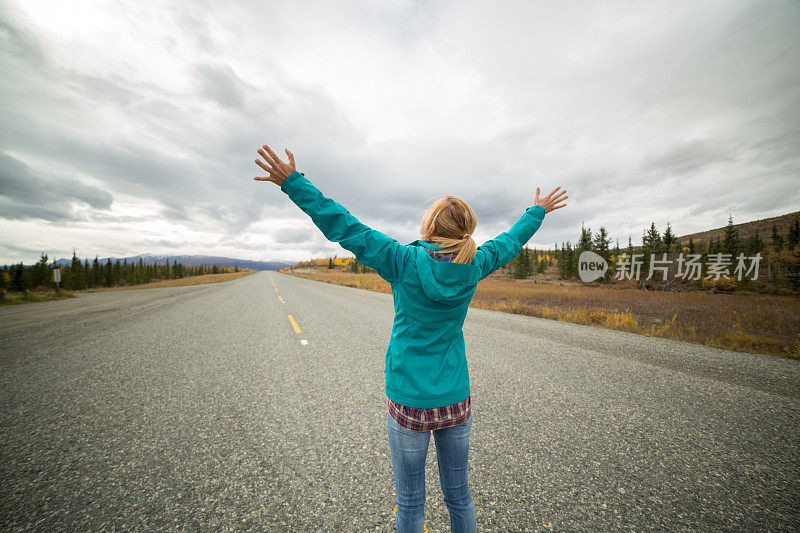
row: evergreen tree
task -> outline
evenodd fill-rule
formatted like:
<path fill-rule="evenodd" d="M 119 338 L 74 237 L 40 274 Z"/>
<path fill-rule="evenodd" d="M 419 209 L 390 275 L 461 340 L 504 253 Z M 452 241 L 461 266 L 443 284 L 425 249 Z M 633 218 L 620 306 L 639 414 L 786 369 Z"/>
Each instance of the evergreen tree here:
<path fill-rule="evenodd" d="M 103 274 L 104 274 L 103 284 L 107 287 L 111 287 L 113 282 L 113 267 L 109 256 L 106 263 Z"/>
<path fill-rule="evenodd" d="M 693 254 L 695 253 L 695 244 L 692 238 L 690 237 L 688 244 L 688 253 Z"/>
<path fill-rule="evenodd" d="M 800 220 L 796 217 L 793 222 L 790 226 L 786 242 L 788 248 L 792 249 L 795 248 L 800 240 Z"/>
<path fill-rule="evenodd" d="M 512 278 L 519 279 L 525 278 L 530 274 L 529 264 L 526 255 L 526 249 L 524 246 L 511 262 L 511 270 L 510 274 Z"/>
<path fill-rule="evenodd" d="M 650 266 L 650 258 L 651 254 L 658 254 L 663 248 L 661 236 L 654 223 L 655 222 L 651 222 L 651 227 L 643 233 L 642 240 L 643 253 L 642 262 L 642 267 L 643 278 L 646 278 L 648 274 Z"/>
<path fill-rule="evenodd" d="M 24 266 L 22 261 L 15 266 L 12 273 L 10 286 L 11 290 L 20 291 L 24 291 L 28 288 L 25 282 L 24 270 Z"/>
<path fill-rule="evenodd" d="M 565 279 L 567 274 L 565 265 L 566 263 L 565 244 L 562 242 L 561 248 L 556 244 L 554 252 L 556 259 L 557 264 L 556 264 L 558 275 L 560 279 Z"/>
<path fill-rule="evenodd" d="M 183 267 L 182 263 L 181 263 L 176 260 L 173 264 L 171 271 L 171 275 L 173 279 L 179 279 L 184 277 Z"/>
<path fill-rule="evenodd" d="M 631 256 L 633 252 L 633 248 L 631 236 L 629 235 L 628 243 L 627 247 L 626 252 L 628 255 L 629 256 Z"/>
<path fill-rule="evenodd" d="M 117 259 L 114 264 L 113 275 L 112 273 L 112 278 L 114 285 L 122 285 L 122 271 L 121 264 L 119 259 Z"/>
<path fill-rule="evenodd" d="M 586 250 L 592 250 L 592 234 L 590 228 L 584 226 L 583 222 L 581 228 L 581 233 L 578 244 L 575 249 L 579 253 Z"/>
<path fill-rule="evenodd" d="M 331 258 L 329 258 L 327 269 L 330 270 L 334 269 L 333 259 Z"/>
<path fill-rule="evenodd" d="M 662 238 L 663 248 L 663 252 L 669 253 L 672 252 L 673 247 L 678 247 L 677 238 L 674 234 L 671 229 L 670 223 L 668 222 Z"/>
<path fill-rule="evenodd" d="M 739 252 L 740 246 L 740 242 L 737 228 L 733 224 L 731 215 L 729 215 L 729 219 L 725 228 L 724 239 L 721 247 L 723 253 L 730 254 L 733 259 Z"/>
<path fill-rule="evenodd" d="M 605 227 L 602 225 L 595 235 L 592 245 L 595 252 L 608 261 L 610 258 L 610 247 L 611 241 L 608 235 L 608 233 Z"/>
<path fill-rule="evenodd" d="M 645 254 L 656 253 L 660 252 L 662 248 L 662 242 L 660 234 L 652 221 L 650 229 L 644 232 L 642 238 L 642 244 Z"/>
<path fill-rule="evenodd" d="M 755 230 L 753 234 L 749 237 L 746 246 L 746 252 L 745 252 L 748 256 L 752 256 L 764 250 L 764 243 L 759 234 L 758 230 Z"/>
<path fill-rule="evenodd" d="M 788 272 L 786 277 L 794 291 L 800 291 L 800 247 L 795 247 L 791 253 L 788 268 Z"/>
<path fill-rule="evenodd" d="M 610 245 L 611 241 L 605 227 L 601 226 L 595 236 L 593 243 L 594 251 L 604 259 L 609 265 L 609 267 L 605 273 L 603 279 L 605 280 L 609 280 L 612 274 L 611 261 L 611 254 Z"/>
<path fill-rule="evenodd" d="M 776 225 L 773 224 L 772 231 L 772 247 L 775 252 L 780 252 L 783 247 L 783 238 L 778 232 Z"/>
<path fill-rule="evenodd" d="M 73 290 L 85 289 L 85 280 L 82 263 L 78 257 L 75 250 L 73 250 L 73 255 L 70 270 L 70 288 Z"/>
<path fill-rule="evenodd" d="M 95 259 L 93 260 L 92 269 L 92 286 L 100 286 L 102 283 L 102 269 L 99 262 L 99 256 L 96 255 Z"/>
<path fill-rule="evenodd" d="M 87 257 L 83 264 L 84 284 L 84 288 L 89 288 L 93 286 L 93 282 L 91 268 Z"/>
<path fill-rule="evenodd" d="M 525 263 L 527 271 L 527 275 L 531 275 L 533 273 L 535 265 L 533 258 L 533 252 L 530 248 L 524 247 L 523 249 L 525 253 Z"/>
<path fill-rule="evenodd" d="M 575 276 L 577 272 L 577 265 L 574 264 L 576 258 L 575 251 L 568 240 L 566 244 L 562 244 L 561 256 L 558 260 L 558 267 L 559 277 L 562 279 L 568 279 Z"/>
<path fill-rule="evenodd" d="M 41 286 L 46 288 L 50 286 L 51 273 L 48 263 L 48 256 L 42 251 L 40 259 L 31 269 L 30 277 L 32 289 Z"/>

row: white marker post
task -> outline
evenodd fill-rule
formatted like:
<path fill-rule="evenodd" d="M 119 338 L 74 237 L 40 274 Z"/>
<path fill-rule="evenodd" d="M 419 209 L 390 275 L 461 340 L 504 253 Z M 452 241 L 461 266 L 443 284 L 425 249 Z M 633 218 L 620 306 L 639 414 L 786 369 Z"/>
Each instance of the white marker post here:
<path fill-rule="evenodd" d="M 59 292 L 60 288 L 59 289 L 59 284 L 61 280 L 61 275 L 60 268 L 57 268 L 53 269 L 53 279 L 56 284 L 56 292 Z"/>

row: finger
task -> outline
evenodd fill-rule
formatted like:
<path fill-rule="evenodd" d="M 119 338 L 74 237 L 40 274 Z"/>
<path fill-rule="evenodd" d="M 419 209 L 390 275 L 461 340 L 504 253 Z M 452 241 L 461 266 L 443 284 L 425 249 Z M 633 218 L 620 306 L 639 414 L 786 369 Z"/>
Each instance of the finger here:
<path fill-rule="evenodd" d="M 568 191 L 563 190 L 562 191 L 552 198 L 550 199 L 555 202 L 556 202 L 560 200 L 567 192 Z"/>
<path fill-rule="evenodd" d="M 276 164 L 273 166 L 279 167 L 285 164 L 272 150 L 269 146 L 265 144 L 263 147 L 269 154 L 274 160 Z"/>
<path fill-rule="evenodd" d="M 278 166 L 272 158 L 265 150 L 260 148 L 257 151 L 262 158 L 270 165 L 273 167 L 278 167 Z"/>
<path fill-rule="evenodd" d="M 545 198 L 549 198 L 561 188 L 562 187 L 558 186 L 545 197 Z"/>
<path fill-rule="evenodd" d="M 541 188 L 537 187 L 534 201 L 534 205 L 538 204 L 539 203 L 539 199 L 540 189 Z"/>
<path fill-rule="evenodd" d="M 561 208 L 567 205 L 566 203 L 563 203 L 556 206 L 553 206 L 550 211 Z"/>
<path fill-rule="evenodd" d="M 278 165 L 275 161 L 263 148 L 259 148 L 257 151 L 262 158 L 271 166 L 274 167 L 278 167 Z"/>
<path fill-rule="evenodd" d="M 253 179 L 257 181 L 268 181 L 270 177 L 266 176 L 255 176 Z"/>
<path fill-rule="evenodd" d="M 255 163 L 261 167 L 263 169 L 269 173 L 272 173 L 274 170 L 264 162 L 259 159 L 254 159 Z"/>
<path fill-rule="evenodd" d="M 289 159 L 289 162 L 292 167 L 295 168 L 295 160 L 292 152 L 287 149 L 289 148 L 285 148 L 285 150 Z"/>

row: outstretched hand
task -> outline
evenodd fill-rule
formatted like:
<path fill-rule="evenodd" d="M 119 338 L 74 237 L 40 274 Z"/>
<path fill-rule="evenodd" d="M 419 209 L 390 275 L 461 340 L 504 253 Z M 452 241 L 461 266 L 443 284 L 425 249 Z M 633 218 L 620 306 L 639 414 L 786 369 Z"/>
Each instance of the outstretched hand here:
<path fill-rule="evenodd" d="M 281 186 L 286 178 L 296 170 L 294 157 L 292 152 L 285 148 L 286 153 L 289 159 L 289 163 L 284 163 L 272 150 L 268 145 L 265 144 L 256 151 L 264 159 L 255 159 L 255 163 L 268 172 L 268 176 L 255 176 L 253 179 L 257 181 L 271 181 L 279 186 Z"/>
<path fill-rule="evenodd" d="M 548 213 L 556 209 L 566 206 L 566 203 L 558 203 L 562 202 L 568 198 L 568 196 L 563 196 L 567 193 L 565 189 L 557 194 L 555 194 L 561 187 L 559 186 L 545 197 L 541 199 L 539 198 L 540 190 L 537 186 L 534 205 L 539 205 L 543 207 L 546 213 Z"/>

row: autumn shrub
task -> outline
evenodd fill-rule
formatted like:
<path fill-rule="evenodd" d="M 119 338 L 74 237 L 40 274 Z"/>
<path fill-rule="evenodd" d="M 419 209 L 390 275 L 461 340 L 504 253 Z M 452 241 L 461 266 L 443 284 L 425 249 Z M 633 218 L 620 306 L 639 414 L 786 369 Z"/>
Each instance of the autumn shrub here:
<path fill-rule="evenodd" d="M 711 279 L 703 279 L 701 283 L 701 288 L 704 290 L 710 290 L 714 292 L 731 292 L 735 291 L 737 287 L 737 283 L 735 279 L 721 277 L 715 280 Z"/>

